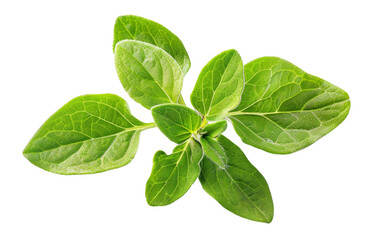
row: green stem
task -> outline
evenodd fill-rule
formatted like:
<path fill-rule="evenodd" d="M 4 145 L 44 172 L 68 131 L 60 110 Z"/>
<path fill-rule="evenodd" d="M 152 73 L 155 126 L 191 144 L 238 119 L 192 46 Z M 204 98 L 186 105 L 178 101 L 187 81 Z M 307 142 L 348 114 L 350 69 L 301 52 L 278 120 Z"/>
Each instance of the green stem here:
<path fill-rule="evenodd" d="M 156 126 L 155 122 L 151 122 L 153 123 L 145 123 L 144 127 L 142 128 L 144 129 L 148 129 L 156 127 Z"/>
<path fill-rule="evenodd" d="M 199 128 L 204 128 L 207 124 L 208 122 L 206 118 L 207 117 L 203 117 L 202 124 L 201 122 L 201 127 Z"/>

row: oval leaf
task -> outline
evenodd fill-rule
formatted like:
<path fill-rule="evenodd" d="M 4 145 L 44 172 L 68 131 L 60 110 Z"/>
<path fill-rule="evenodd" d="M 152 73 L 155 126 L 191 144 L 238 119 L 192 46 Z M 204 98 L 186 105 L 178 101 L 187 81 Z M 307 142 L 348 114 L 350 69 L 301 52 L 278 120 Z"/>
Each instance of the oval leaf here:
<path fill-rule="evenodd" d="M 248 160 L 239 147 L 222 135 L 217 138 L 217 141 L 225 152 L 227 156 L 226 166 L 222 168 L 205 155 L 201 162 L 201 173 L 199 179 L 205 191 L 219 202 L 226 209 L 240 216 L 251 220 L 269 223 L 273 218 L 273 203 L 270 191 L 267 182 L 261 174 Z"/>
<path fill-rule="evenodd" d="M 350 107 L 349 95 L 343 90 L 324 80 L 309 74 L 303 71 L 294 65 L 282 59 L 275 57 L 264 57 L 255 60 L 245 65 L 245 76 L 246 82 L 240 104 L 230 114 L 230 118 L 237 133 L 245 143 L 272 153 L 285 154 L 297 151 L 310 145 L 337 127 L 347 117 Z"/>
<path fill-rule="evenodd" d="M 185 106 L 180 105 L 176 104 L 164 104 L 153 107 L 151 111 L 155 122 L 157 126 L 162 132 L 165 135 L 172 141 L 176 143 L 182 143 L 191 137 L 191 135 L 199 129 L 202 121 L 202 118 L 193 110 Z"/>
<path fill-rule="evenodd" d="M 165 27 L 153 21 L 137 16 L 128 15 L 126 16 L 121 16 L 117 18 L 114 28 L 113 52 L 117 43 L 123 40 L 129 39 L 132 40 L 136 40 L 152 44 L 162 49 L 172 56 L 181 67 L 185 75 L 187 73 L 191 65 L 189 57 L 187 52 L 183 44 L 180 39 Z"/>
<path fill-rule="evenodd" d="M 224 120 L 222 121 L 220 121 L 209 124 L 202 129 L 201 134 L 203 137 L 208 136 L 212 138 L 214 138 L 218 136 L 226 130 L 227 126 L 227 122 Z"/>
<path fill-rule="evenodd" d="M 167 205 L 175 201 L 184 195 L 195 181 L 199 175 L 200 171 L 199 163 L 203 155 L 203 154 L 200 144 L 192 138 L 186 142 L 176 147 L 171 155 L 166 155 L 163 151 L 159 151 L 155 154 L 152 172 L 146 184 L 146 199 L 149 205 L 156 206 L 162 206 Z"/>
<path fill-rule="evenodd" d="M 121 98 L 115 95 L 109 94 L 100 94 L 98 95 L 86 95 L 75 98 L 62 107 L 47 120 L 36 133 L 26 147 L 23 153 L 25 157 L 35 165 L 50 172 L 62 174 L 85 174 L 101 172 L 123 166 L 129 163 L 133 158 L 137 150 L 140 132 L 144 129 L 154 127 L 154 124 L 147 124 L 140 121 L 131 115 L 127 103 Z"/>
<path fill-rule="evenodd" d="M 194 89 L 191 95 L 191 103 L 202 115 L 207 117 L 207 119 L 213 121 L 223 119 L 226 113 L 236 107 L 239 103 L 241 94 L 243 90 L 244 82 L 243 64 L 240 56 L 236 50 L 228 50 L 223 52 L 212 59 L 202 70 L 199 76 Z"/>
<path fill-rule="evenodd" d="M 201 145 L 202 145 L 205 156 L 211 160 L 221 168 L 225 168 L 226 166 L 227 160 L 228 162 L 227 156 L 224 150 L 218 142 L 214 139 L 208 136 L 204 137 L 203 136 L 200 140 Z"/>
<path fill-rule="evenodd" d="M 176 61 L 163 50 L 153 45 L 147 43 L 131 40 L 124 40 L 117 44 L 115 52 L 115 63 L 117 72 L 121 83 L 132 99 L 141 104 L 148 109 L 156 105 L 166 103 L 177 103 L 179 98 L 183 82 L 183 73 Z"/>

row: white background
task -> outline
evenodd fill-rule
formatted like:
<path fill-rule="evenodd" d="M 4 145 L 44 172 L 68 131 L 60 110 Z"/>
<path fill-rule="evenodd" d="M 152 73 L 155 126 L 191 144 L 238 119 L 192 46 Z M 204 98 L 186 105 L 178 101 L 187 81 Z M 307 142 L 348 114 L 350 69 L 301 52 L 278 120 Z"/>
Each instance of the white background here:
<path fill-rule="evenodd" d="M 381 30 L 382 18 L 380 1 L 247 1 L 144 1 L 140 0 L 108 1 L 12 1 L 0 2 L 0 104 L 1 108 L 0 157 L 0 239 L 170 239 L 382 239 L 382 181 L 381 132 L 382 43 Z M 160 149 L 170 153 L 175 145 L 168 140 L 155 128 L 142 133 L 139 150 L 134 160 L 128 166 L 95 175 L 65 176 L 49 173 L 34 166 L 22 156 L 22 150 L 39 127 L 48 117 L 69 100 L 79 95 L 90 93 L 114 93 L 126 98 L 134 115 L 146 122 L 152 121 L 149 111 L 132 101 L 122 87 L 116 75 L 112 50 L 113 27 L 116 16 L 128 14 L 139 15 L 161 23 L 181 38 L 190 56 L 193 65 L 184 81 L 183 95 L 187 102 L 201 68 L 213 57 L 225 49 L 236 48 L 246 62 L 262 56 L 277 56 L 290 61 L 309 73 L 323 78 L 347 91 L 351 98 L 352 106 L 348 118 L 335 130 L 308 148 L 289 155 L 273 155 L 244 144 L 229 126 L 226 135 L 242 148 L 250 160 L 265 176 L 272 192 L 275 208 L 274 221 L 270 224 L 258 223 L 241 218 L 227 211 L 204 192 L 198 180 L 185 196 L 170 206 L 162 207 L 149 207 L 145 200 L 145 185 L 151 171 L 153 154 Z"/>

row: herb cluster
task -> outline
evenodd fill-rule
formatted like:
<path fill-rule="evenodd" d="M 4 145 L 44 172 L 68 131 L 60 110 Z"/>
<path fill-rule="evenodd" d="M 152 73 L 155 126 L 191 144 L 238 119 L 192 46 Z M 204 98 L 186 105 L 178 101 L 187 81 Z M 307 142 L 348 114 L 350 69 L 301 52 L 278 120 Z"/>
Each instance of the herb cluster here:
<path fill-rule="evenodd" d="M 236 50 L 227 50 L 217 55 L 202 69 L 191 95 L 191 102 L 195 110 L 186 107 L 181 92 L 184 77 L 191 65 L 186 49 L 178 37 L 160 24 L 140 17 L 130 15 L 118 17 L 115 24 L 113 48 L 117 73 L 124 88 L 131 98 L 152 112 L 154 123 L 144 123 L 133 116 L 125 100 L 113 94 L 84 95 L 73 99 L 51 116 L 35 134 L 23 152 L 24 156 L 35 165 L 50 172 L 61 174 L 88 174 L 106 171 L 126 165 L 132 160 L 137 150 L 141 131 L 157 126 L 167 138 L 178 144 L 170 155 L 160 150 L 154 155 L 152 172 L 146 184 L 146 198 L 149 205 L 156 206 L 168 205 L 183 196 L 198 177 L 206 192 L 214 198 L 225 208 L 238 215 L 251 220 L 270 223 L 273 217 L 273 202 L 267 182 L 261 174 L 249 161 L 241 149 L 222 134 L 227 129 L 227 121 L 231 122 L 243 142 L 271 153 L 282 154 L 292 153 L 310 145 L 339 125 L 346 117 L 350 108 L 350 100 L 346 92 L 324 80 L 307 73 L 285 60 L 275 57 L 262 57 L 243 65 L 242 59 Z"/>

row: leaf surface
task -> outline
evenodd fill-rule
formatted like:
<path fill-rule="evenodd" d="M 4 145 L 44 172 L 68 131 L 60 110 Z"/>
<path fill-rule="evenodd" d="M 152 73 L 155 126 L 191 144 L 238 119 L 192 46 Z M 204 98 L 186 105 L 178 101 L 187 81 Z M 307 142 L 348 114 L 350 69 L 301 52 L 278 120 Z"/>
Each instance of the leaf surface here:
<path fill-rule="evenodd" d="M 224 120 L 222 121 L 220 121 L 209 124 L 203 128 L 201 132 L 203 137 L 208 136 L 212 138 L 214 138 L 218 136 L 226 130 L 227 126 L 227 122 Z"/>
<path fill-rule="evenodd" d="M 176 61 L 162 49 L 150 44 L 133 40 L 125 40 L 120 42 L 116 45 L 115 56 L 115 65 L 121 83 L 132 99 L 141 104 L 146 108 L 149 109 L 154 106 L 165 103 L 177 103 L 179 98 L 183 82 L 183 73 Z"/>
<path fill-rule="evenodd" d="M 193 110 L 185 106 L 180 105 L 176 104 L 164 104 L 153 107 L 151 111 L 155 122 L 157 126 L 161 131 L 165 135 L 172 141 L 179 144 L 182 143 L 191 137 L 192 134 L 198 130 L 202 122 L 202 118 Z"/>
<path fill-rule="evenodd" d="M 202 70 L 199 76 L 191 96 L 191 103 L 203 116 L 207 116 L 208 120 L 214 121 L 223 119 L 227 113 L 238 105 L 240 101 L 240 97 L 243 90 L 244 83 L 243 64 L 240 56 L 236 50 L 227 50 L 213 58 Z"/>
<path fill-rule="evenodd" d="M 137 16 L 128 15 L 126 16 L 121 16 L 117 18 L 114 28 L 113 52 L 117 43 L 121 41 L 126 39 L 135 40 L 148 43 L 156 46 L 162 49 L 166 52 L 173 57 L 180 66 L 185 75 L 189 69 L 191 65 L 189 57 L 185 48 L 183 44 L 180 39 L 165 27 L 153 21 Z"/>
<path fill-rule="evenodd" d="M 202 145 L 205 156 L 211 160 L 221 168 L 225 168 L 228 160 L 225 151 L 218 142 L 214 139 L 208 136 L 204 137 L 203 136 L 200 140 L 201 145 Z"/>
<path fill-rule="evenodd" d="M 285 154 L 297 151 L 310 145 L 339 125 L 347 117 L 350 107 L 350 102 L 348 94 L 338 87 L 324 80 L 309 74 L 303 71 L 294 65 L 282 59 L 275 57 L 264 57 L 255 60 L 245 65 L 245 77 L 246 81 L 240 104 L 229 114 L 235 130 L 245 143 L 272 153 Z"/>
<path fill-rule="evenodd" d="M 121 98 L 115 95 L 109 94 L 100 94 L 96 95 L 86 95 L 75 98 L 65 105 L 55 113 L 40 127 L 24 150 L 23 155 L 35 165 L 48 171 L 61 174 L 87 174 L 101 172 L 123 166 L 129 163 L 134 157 L 138 147 L 139 137 L 141 131 L 147 128 L 153 127 L 156 125 L 143 123 L 131 115 L 127 103 Z"/>
<path fill-rule="evenodd" d="M 201 162 L 201 173 L 199 179 L 205 191 L 219 202 L 226 209 L 240 216 L 251 220 L 269 223 L 273 218 L 273 203 L 270 191 L 267 182 L 261 174 L 248 160 L 239 147 L 222 135 L 217 138 L 217 141 L 225 152 L 227 156 L 226 166 L 223 169 L 205 155 Z"/>
<path fill-rule="evenodd" d="M 156 206 L 162 206 L 170 204 L 184 195 L 199 176 L 200 170 L 199 163 L 203 155 L 202 149 L 199 143 L 192 138 L 189 139 L 189 140 L 175 148 L 172 154 L 167 155 L 162 151 L 158 151 L 154 156 L 152 172 L 146 184 L 146 199 L 149 205 Z"/>

